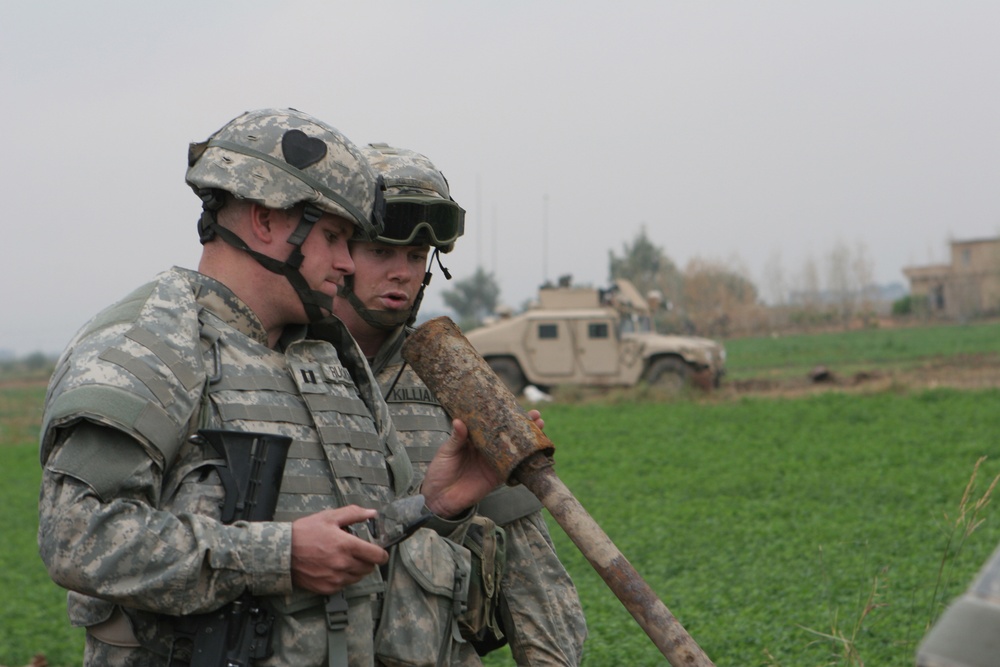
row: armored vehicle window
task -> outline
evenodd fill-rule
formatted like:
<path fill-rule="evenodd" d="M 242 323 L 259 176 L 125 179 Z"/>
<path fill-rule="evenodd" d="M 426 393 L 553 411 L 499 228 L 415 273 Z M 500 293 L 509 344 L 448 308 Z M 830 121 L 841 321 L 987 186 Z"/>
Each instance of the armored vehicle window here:
<path fill-rule="evenodd" d="M 554 324 L 540 324 L 538 328 L 538 335 L 539 339 L 554 339 L 558 338 L 558 325 Z"/>
<path fill-rule="evenodd" d="M 588 337 L 592 339 L 605 339 L 609 337 L 609 328 L 607 323 L 590 323 L 588 326 Z"/>

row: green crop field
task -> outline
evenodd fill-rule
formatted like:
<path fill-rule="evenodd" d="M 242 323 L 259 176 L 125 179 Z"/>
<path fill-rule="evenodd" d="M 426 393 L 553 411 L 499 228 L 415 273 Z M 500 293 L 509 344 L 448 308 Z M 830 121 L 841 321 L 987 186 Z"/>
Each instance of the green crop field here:
<path fill-rule="evenodd" d="M 1000 390 L 912 390 L 896 387 L 880 393 L 853 394 L 834 391 L 792 399 L 743 397 L 720 401 L 693 396 L 657 402 L 617 394 L 606 403 L 544 405 L 546 431 L 556 444 L 556 472 L 718 667 L 859 665 L 912 666 L 917 643 L 947 602 L 961 593 L 1000 540 L 1000 523 L 990 485 L 1000 472 Z M 63 592 L 48 581 L 35 547 L 38 470 L 36 441 L 42 391 L 39 387 L 0 386 L 0 464 L 3 470 L 0 563 L 0 665 L 20 667 L 42 652 L 54 667 L 80 665 L 82 633 L 67 626 Z M 666 661 L 560 529 L 549 522 L 557 548 L 578 587 L 589 625 L 584 666 L 665 665 Z M 730 346 L 730 364 L 763 373 L 812 344 L 800 363 L 805 368 L 818 353 L 847 361 L 873 347 L 872 339 L 859 344 L 846 334 L 831 337 L 837 350 L 800 339 L 783 354 L 786 339 L 751 340 L 745 348 L 763 361 L 746 362 L 738 344 Z M 995 354 L 1000 344 L 1000 327 L 992 326 L 970 352 L 936 329 L 886 346 L 907 348 L 893 363 L 923 363 L 926 359 L 958 354 Z M 503 649 L 487 658 L 490 667 L 514 664 Z"/>
<path fill-rule="evenodd" d="M 727 341 L 727 376 L 734 379 L 803 374 L 814 366 L 822 365 L 837 369 L 846 375 L 860 370 L 903 369 L 917 367 L 944 358 L 983 356 L 993 359 L 1000 359 L 1000 325 L 994 322 L 972 324 L 898 328 L 876 328 L 854 331 L 790 335 L 773 338 L 765 337 L 743 338 Z"/>

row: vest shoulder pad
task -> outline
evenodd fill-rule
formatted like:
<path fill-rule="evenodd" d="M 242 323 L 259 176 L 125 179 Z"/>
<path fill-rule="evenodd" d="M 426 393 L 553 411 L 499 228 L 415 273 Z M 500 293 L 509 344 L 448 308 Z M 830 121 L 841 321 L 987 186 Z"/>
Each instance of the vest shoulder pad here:
<path fill-rule="evenodd" d="M 48 388 L 41 432 L 41 459 L 44 464 L 60 430 L 85 419 L 121 430 L 138 440 L 161 465 L 170 464 L 187 434 L 189 421 L 199 405 L 206 378 L 200 336 L 199 308 L 191 285 L 182 273 L 172 269 L 161 274 L 90 320 L 73 339 L 59 361 Z"/>

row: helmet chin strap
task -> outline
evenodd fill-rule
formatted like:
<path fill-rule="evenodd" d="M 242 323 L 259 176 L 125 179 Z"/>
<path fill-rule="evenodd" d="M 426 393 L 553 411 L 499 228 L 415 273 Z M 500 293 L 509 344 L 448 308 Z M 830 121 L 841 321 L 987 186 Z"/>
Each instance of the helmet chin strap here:
<path fill-rule="evenodd" d="M 431 283 L 433 262 L 436 257 L 438 264 L 447 279 L 451 280 L 451 274 L 442 264 L 439 255 L 439 249 L 435 248 L 422 282 L 414 300 L 413 304 L 409 310 L 378 310 L 366 308 L 354 291 L 354 275 L 345 276 L 344 284 L 338 288 L 338 296 L 345 298 L 364 321 L 374 328 L 381 330 L 390 331 L 402 325 L 412 326 L 416 319 L 426 287 Z"/>
<path fill-rule="evenodd" d="M 266 269 L 287 279 L 298 296 L 310 322 L 320 321 L 332 313 L 334 297 L 311 288 L 299 269 L 304 258 L 301 251 L 302 244 L 315 224 L 322 215 L 322 211 L 310 205 L 306 205 L 296 228 L 286 241 L 294 247 L 286 261 L 277 260 L 253 250 L 234 232 L 218 224 L 217 213 L 224 203 L 224 195 L 219 191 L 205 189 L 198 192 L 203 201 L 203 210 L 198 226 L 200 240 L 203 245 L 217 236 L 231 246 L 245 252 Z"/>
<path fill-rule="evenodd" d="M 354 280 L 354 275 L 349 275 L 344 278 L 344 283 L 338 287 L 338 296 L 346 299 L 354 309 L 361 319 L 374 328 L 383 331 L 390 331 L 407 322 L 411 315 L 412 310 L 378 310 L 366 308 L 353 290 Z"/>

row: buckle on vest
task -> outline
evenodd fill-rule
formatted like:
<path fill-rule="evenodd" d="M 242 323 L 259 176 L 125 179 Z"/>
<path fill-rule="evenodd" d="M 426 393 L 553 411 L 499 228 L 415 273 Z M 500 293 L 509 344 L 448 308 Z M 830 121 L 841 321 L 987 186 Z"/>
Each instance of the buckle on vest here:
<path fill-rule="evenodd" d="M 328 630 L 333 631 L 342 631 L 348 626 L 348 603 L 343 591 L 338 592 L 338 593 L 328 596 L 325 607 Z"/>

